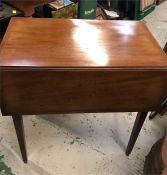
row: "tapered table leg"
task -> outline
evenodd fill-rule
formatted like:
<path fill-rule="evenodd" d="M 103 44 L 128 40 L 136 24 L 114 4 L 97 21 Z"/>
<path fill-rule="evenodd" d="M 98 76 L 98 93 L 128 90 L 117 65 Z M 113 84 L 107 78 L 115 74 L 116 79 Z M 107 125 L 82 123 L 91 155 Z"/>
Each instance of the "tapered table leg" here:
<path fill-rule="evenodd" d="M 163 115 L 167 110 L 166 111 L 167 105 L 167 96 L 162 103 L 159 109 L 154 112 L 151 112 L 150 116 L 149 117 L 150 120 L 154 118 L 157 114 Z"/>
<path fill-rule="evenodd" d="M 129 140 L 128 145 L 126 149 L 126 155 L 129 155 L 131 152 L 133 148 L 139 134 L 145 120 L 148 112 L 138 112 L 137 115 L 133 128 L 132 132 L 131 133 L 130 139 Z"/>
<path fill-rule="evenodd" d="M 24 163 L 27 163 L 27 156 L 26 145 L 24 131 L 23 119 L 21 115 L 15 115 L 17 116 L 12 116 L 16 132 L 20 148 L 22 156 Z"/>
<path fill-rule="evenodd" d="M 154 118 L 155 118 L 155 116 L 159 113 L 159 109 L 158 111 L 152 112 L 150 113 L 149 118 L 150 120 Z"/>

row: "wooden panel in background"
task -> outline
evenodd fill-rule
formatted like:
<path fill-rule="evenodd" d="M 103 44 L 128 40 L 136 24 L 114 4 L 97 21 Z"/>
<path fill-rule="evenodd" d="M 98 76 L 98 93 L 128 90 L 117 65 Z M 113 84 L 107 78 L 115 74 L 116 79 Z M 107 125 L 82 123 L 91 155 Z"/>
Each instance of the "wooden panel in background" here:
<path fill-rule="evenodd" d="M 9 0 L 5 0 L 5 1 L 14 6 L 23 11 L 25 16 L 31 16 L 34 12 L 34 8 L 38 6 L 46 4 L 52 1 L 53 0 L 15 0 L 13 1 Z"/>

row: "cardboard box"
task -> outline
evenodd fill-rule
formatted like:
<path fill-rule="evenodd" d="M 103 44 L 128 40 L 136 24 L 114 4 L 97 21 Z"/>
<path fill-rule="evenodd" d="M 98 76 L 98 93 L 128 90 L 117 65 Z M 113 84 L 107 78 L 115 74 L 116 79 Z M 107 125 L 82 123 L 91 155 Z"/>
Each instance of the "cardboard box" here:
<path fill-rule="evenodd" d="M 72 4 L 68 6 L 67 6 L 51 12 L 52 13 L 52 17 L 55 18 L 68 18 L 73 19 L 71 18 L 76 18 L 77 10 L 77 5 L 76 4 Z"/>

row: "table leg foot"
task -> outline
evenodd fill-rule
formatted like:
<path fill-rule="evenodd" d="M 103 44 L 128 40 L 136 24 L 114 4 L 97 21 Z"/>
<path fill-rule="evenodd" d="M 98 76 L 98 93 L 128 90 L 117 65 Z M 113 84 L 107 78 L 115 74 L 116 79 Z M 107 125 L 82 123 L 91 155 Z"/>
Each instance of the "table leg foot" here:
<path fill-rule="evenodd" d="M 23 119 L 21 115 L 14 115 L 16 116 L 12 116 L 16 132 L 20 148 L 22 156 L 24 163 L 27 163 L 27 159 L 28 161 L 27 156 L 26 145 L 24 131 Z"/>
<path fill-rule="evenodd" d="M 145 120 L 148 112 L 138 112 L 137 115 L 133 128 L 131 134 L 128 144 L 127 148 L 126 149 L 126 155 L 128 156 L 131 152 L 133 148 L 139 134 Z"/>
<path fill-rule="evenodd" d="M 155 119 L 155 117 L 158 113 L 156 110 L 155 112 L 151 112 L 150 116 L 149 117 L 149 118 L 151 121 L 154 117 Z"/>

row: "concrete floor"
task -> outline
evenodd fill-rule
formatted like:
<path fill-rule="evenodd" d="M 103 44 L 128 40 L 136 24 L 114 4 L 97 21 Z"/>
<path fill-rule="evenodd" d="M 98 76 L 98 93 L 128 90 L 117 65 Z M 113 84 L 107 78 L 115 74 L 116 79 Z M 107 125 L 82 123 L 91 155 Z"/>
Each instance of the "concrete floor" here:
<path fill-rule="evenodd" d="M 146 121 L 131 155 L 127 158 L 124 153 L 131 131 L 135 118 L 136 113 L 110 113 L 86 114 L 57 115 L 33 116 L 25 116 L 24 119 L 26 137 L 29 163 L 25 165 L 22 161 L 18 144 L 11 117 L 0 117 L 0 168 L 5 169 L 10 173 L 6 174 L 2 172 L 6 175 L 12 175 L 12 173 L 16 175 L 138 175 L 142 174 L 145 157 L 148 153 L 154 142 L 163 136 L 167 128 L 167 114 L 162 117 L 159 116 L 151 121 Z M 167 1 L 155 8 L 157 9 L 144 19 L 145 22 L 161 46 L 163 47 L 167 39 Z M 8 169 L 9 166 L 12 170 Z"/>

